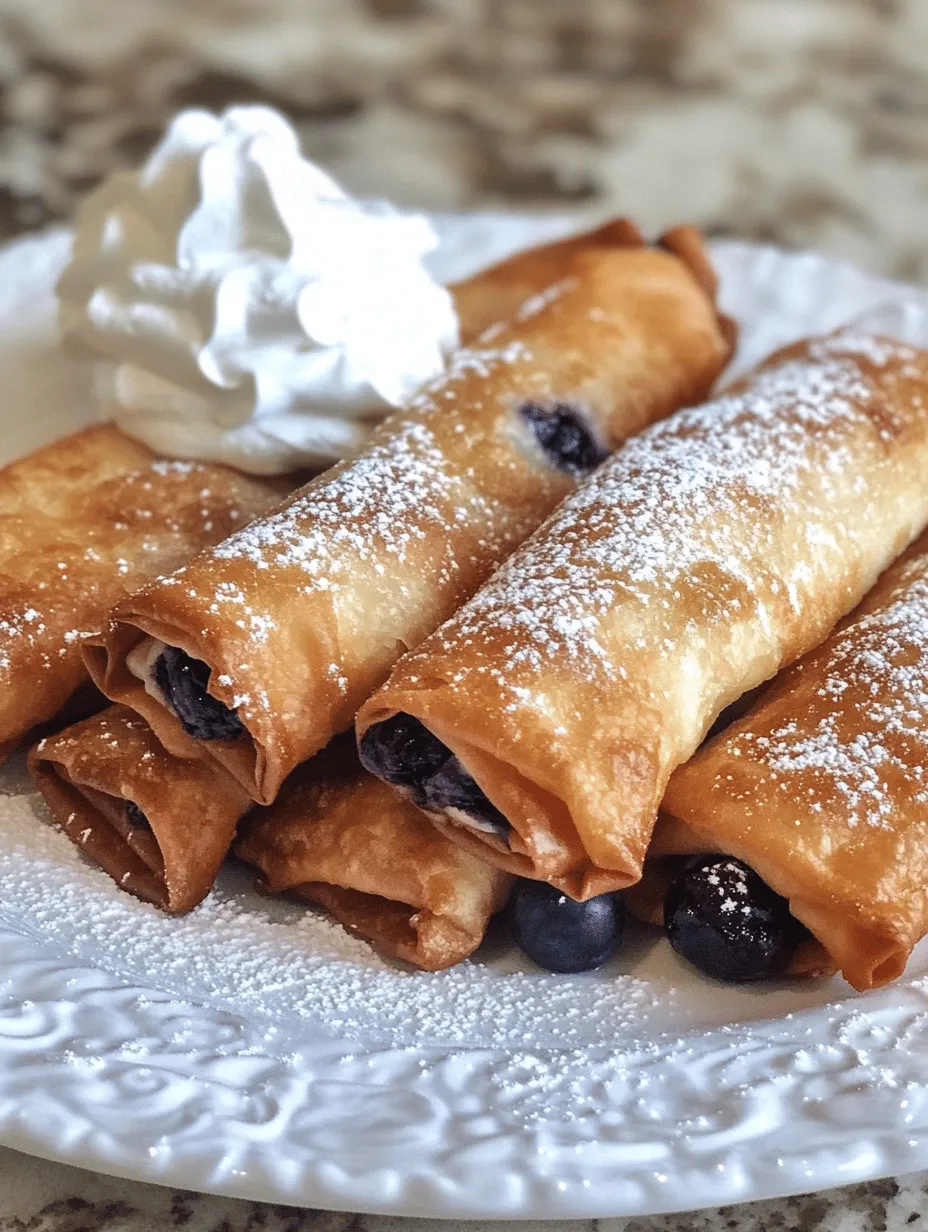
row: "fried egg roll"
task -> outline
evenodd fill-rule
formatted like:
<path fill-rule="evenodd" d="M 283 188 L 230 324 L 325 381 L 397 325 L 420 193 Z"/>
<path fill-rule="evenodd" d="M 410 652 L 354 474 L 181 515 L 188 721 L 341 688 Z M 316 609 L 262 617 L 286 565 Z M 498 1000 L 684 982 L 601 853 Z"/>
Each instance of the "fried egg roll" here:
<path fill-rule="evenodd" d="M 568 273 L 570 263 L 577 254 L 597 248 L 640 247 L 644 241 L 640 230 L 629 219 L 613 219 L 597 229 L 517 253 L 467 279 L 450 286 L 459 320 L 459 330 L 462 344 L 474 343 L 484 331 L 513 317 L 521 307 L 535 296 L 553 286 Z M 678 228 L 665 237 L 670 245 L 684 249 L 690 266 L 707 285 L 714 287 L 714 277 L 697 232 L 691 228 Z"/>
<path fill-rule="evenodd" d="M 357 719 L 362 761 L 430 812 L 441 831 L 511 873 L 550 882 L 579 900 L 636 883 L 668 778 L 695 751 L 723 709 L 820 642 L 928 521 L 928 353 L 883 339 L 845 332 L 785 348 L 718 400 L 666 420 L 631 441 L 574 494 L 454 617 L 397 665 L 387 685 L 364 705 Z"/>
<path fill-rule="evenodd" d="M 234 848 L 237 855 L 259 869 L 262 888 L 272 893 L 289 893 L 323 907 L 347 929 L 368 941 L 378 952 L 430 971 L 447 968 L 463 960 L 480 945 L 491 917 L 503 904 L 512 879 L 441 837 L 420 811 L 360 766 L 351 736 L 339 738 L 325 751 L 292 774 L 272 807 L 256 810 Z"/>
<path fill-rule="evenodd" d="M 177 758 L 165 751 L 144 721 L 124 707 L 114 706 L 33 746 L 28 757 L 29 769 L 53 817 L 72 841 L 128 892 L 173 914 L 189 911 L 208 894 L 235 835 L 236 824 L 253 802 L 214 761 Z"/>
<path fill-rule="evenodd" d="M 520 308 L 513 319 L 452 357 L 448 372 L 378 428 L 367 451 L 321 475 L 271 514 L 115 607 L 100 646 L 87 651 L 94 678 L 106 695 L 141 712 L 167 747 L 179 755 L 213 754 L 259 802 L 271 803 L 288 773 L 349 726 L 360 703 L 383 681 L 401 654 L 430 634 L 623 438 L 707 392 L 730 353 L 731 330 L 715 309 L 711 273 L 694 232 L 684 229 L 666 238 L 662 250 L 630 245 L 623 234 L 612 247 L 595 240 L 572 255 L 561 281 Z"/>
<path fill-rule="evenodd" d="M 753 709 L 671 776 L 651 851 L 656 870 L 672 856 L 719 853 L 740 859 L 787 903 L 792 916 L 806 926 L 818 946 L 817 971 L 838 970 L 860 991 L 884 984 L 902 974 L 913 947 L 928 932 L 928 539 L 927 535 L 882 578 L 860 607 L 817 648 L 780 676 Z"/>
<path fill-rule="evenodd" d="M 84 633 L 98 630 L 110 605 L 155 576 L 174 570 L 207 544 L 215 543 L 279 500 L 281 489 L 218 466 L 162 461 L 109 425 L 97 425 L 56 442 L 0 469 L 0 756 L 9 752 L 32 729 L 53 719 L 89 681 L 79 646 Z"/>

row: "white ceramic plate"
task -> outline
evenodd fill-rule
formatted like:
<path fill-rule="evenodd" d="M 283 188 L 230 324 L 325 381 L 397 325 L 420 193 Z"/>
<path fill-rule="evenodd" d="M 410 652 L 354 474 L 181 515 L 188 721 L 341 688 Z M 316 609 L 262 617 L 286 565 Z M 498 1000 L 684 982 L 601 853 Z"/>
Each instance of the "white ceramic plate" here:
<path fill-rule="evenodd" d="M 928 1166 L 928 950 L 916 953 L 906 979 L 879 993 L 857 996 L 839 981 L 728 990 L 708 983 L 678 962 L 665 943 L 642 931 L 603 974 L 557 978 L 518 964 L 501 937 L 490 937 L 478 960 L 441 975 L 416 974 L 384 963 L 320 915 L 252 895 L 244 869 L 229 868 L 206 903 L 184 920 L 169 920 L 122 894 L 49 825 L 16 763 L 0 782 L 0 1140 L 13 1147 L 113 1174 L 276 1202 L 408 1215 L 545 1218 L 640 1214 L 784 1194 Z M 51 287 L 68 245 L 65 233 L 20 242 L 0 255 L 0 419 L 3 455 L 12 456 L 89 418 L 89 376 L 56 348 Z M 871 279 L 839 263 L 735 244 L 717 246 L 725 305 L 744 326 L 739 366 L 792 337 L 828 328 L 875 305 L 911 337 L 927 335 L 928 301 L 924 293 Z M 441 219 L 440 271 L 455 276 L 512 247 L 565 230 L 565 220 Z"/>

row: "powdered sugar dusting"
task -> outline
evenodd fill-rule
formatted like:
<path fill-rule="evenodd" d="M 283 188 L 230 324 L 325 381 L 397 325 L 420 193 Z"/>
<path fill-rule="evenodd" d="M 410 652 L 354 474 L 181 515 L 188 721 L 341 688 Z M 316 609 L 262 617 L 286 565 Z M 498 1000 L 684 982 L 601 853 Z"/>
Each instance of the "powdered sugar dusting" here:
<path fill-rule="evenodd" d="M 808 669 L 823 674 L 816 701 L 815 724 L 792 717 L 759 735 L 748 730 L 732 735 L 729 751 L 769 769 L 781 790 L 796 794 L 798 775 L 802 780 L 802 803 L 815 814 L 837 799 L 840 810 L 829 809 L 829 815 L 843 818 L 849 827 L 891 828 L 900 804 L 908 809 L 928 806 L 928 556 L 921 556 L 907 563 L 888 602 L 833 635 L 826 661 L 815 655 Z M 899 782 L 905 783 L 906 800 L 899 800 Z M 803 679 L 804 665 L 797 669 L 798 680 Z"/>
<path fill-rule="evenodd" d="M 612 1044 L 635 1023 L 645 1023 L 654 998 L 654 984 L 612 971 L 603 977 L 560 977 L 521 971 L 512 957 L 500 957 L 501 942 L 490 948 L 489 961 L 469 961 L 446 973 L 424 974 L 381 960 L 368 946 L 316 911 L 253 893 L 250 872 L 236 866 L 227 869 L 206 901 L 188 916 L 173 919 L 123 893 L 47 820 L 38 796 L 0 796 L 0 915 L 11 916 L 78 957 L 189 1000 L 226 1005 L 278 1021 L 293 1019 L 341 1038 L 460 1046 L 523 1045 L 528 1026 L 537 1046 L 574 1047 L 590 1044 Z M 665 1006 L 676 1001 L 673 986 L 664 987 Z"/>
<path fill-rule="evenodd" d="M 864 456 L 880 467 L 893 429 L 885 423 L 885 407 L 872 414 L 876 383 L 861 365 L 908 364 L 916 352 L 886 340 L 839 335 L 811 346 L 809 354 L 783 358 L 753 378 L 749 388 L 663 421 L 633 439 L 553 514 L 546 524 L 499 571 L 488 585 L 436 634 L 437 646 L 470 645 L 477 671 L 492 671 L 502 690 L 510 693 L 547 671 L 557 657 L 571 662 L 571 671 L 593 679 L 622 679 L 624 667 L 602 641 L 603 618 L 619 607 L 648 611 L 648 635 L 672 649 L 685 634 L 681 613 L 707 624 L 755 619 L 763 626 L 770 623 L 773 604 L 801 609 L 812 561 L 841 551 L 863 531 L 860 509 L 867 503 L 867 481 L 860 472 Z M 784 525 L 795 528 L 797 541 L 777 557 L 774 530 Z M 849 485 L 861 497 L 859 506 L 841 518 Z M 422 659 L 435 652 L 435 639 L 422 649 Z M 481 646 L 491 645 L 487 664 L 481 661 Z M 454 685 L 466 690 L 466 670 Z"/>
<path fill-rule="evenodd" d="M 205 544 L 210 544 L 272 504 L 271 493 L 262 484 L 201 463 L 156 460 L 144 468 L 116 475 L 93 490 L 74 497 L 75 508 L 63 514 L 60 506 L 30 510 L 30 534 L 24 538 L 16 516 L 12 525 L 5 564 L 8 577 L 0 594 L 0 672 L 7 673 L 6 688 L 17 688 L 13 673 L 60 672 L 65 657 L 72 663 L 79 659 L 79 642 L 99 629 L 107 607 L 160 572 L 172 570 Z"/>
<path fill-rule="evenodd" d="M 526 300 L 517 311 L 515 319 L 521 322 L 526 321 L 537 315 L 549 305 L 576 288 L 578 283 L 576 278 L 568 277 L 557 282 Z"/>
<path fill-rule="evenodd" d="M 246 559 L 261 569 L 296 566 L 306 574 L 306 591 L 340 589 L 359 561 L 407 563 L 416 545 L 434 533 L 463 522 L 485 528 L 489 547 L 499 531 L 499 510 L 477 493 L 443 451 L 429 422 L 432 415 L 449 415 L 447 400 L 456 398 L 455 384 L 474 374 L 486 382 L 498 368 L 531 361 L 531 352 L 518 340 L 499 347 L 481 346 L 455 351 L 445 375 L 425 387 L 410 405 L 410 417 L 394 416 L 365 454 L 309 487 L 306 493 L 277 513 L 235 534 L 211 553 L 216 562 Z M 449 557 L 444 567 L 454 574 L 458 565 Z"/>
<path fill-rule="evenodd" d="M 865 359 L 878 368 L 896 362 L 909 363 L 917 360 L 917 351 L 893 339 L 858 330 L 853 327 L 848 327 L 832 335 L 816 340 L 809 348 L 810 355 L 816 359 L 824 359 L 835 355 L 842 356 L 853 355 Z"/>
<path fill-rule="evenodd" d="M 429 525 L 438 529 L 448 524 L 450 501 L 452 518 L 480 518 L 493 525 L 489 507 L 474 509 L 427 426 L 415 421 L 404 424 L 388 441 L 380 443 L 334 477 L 312 488 L 304 497 L 228 539 L 210 554 L 218 561 L 246 558 L 259 568 L 296 566 L 306 574 L 306 591 L 336 589 L 351 580 L 354 563 L 390 556 L 400 563 L 407 562 L 411 548 L 427 536 Z"/>
<path fill-rule="evenodd" d="M 499 348 L 485 347 L 458 350 L 450 359 L 448 371 L 413 399 L 410 417 L 393 417 L 363 455 L 312 485 L 306 493 L 279 512 L 232 536 L 210 554 L 217 561 L 247 559 L 260 569 L 296 566 L 306 575 L 306 592 L 337 590 L 352 578 L 357 562 L 408 563 L 418 544 L 445 529 L 464 523 L 485 528 L 485 546 L 494 552 L 496 539 L 501 533 L 499 510 L 482 497 L 450 461 L 436 439 L 429 418 L 450 413 L 446 400 L 456 398 L 455 384 L 473 374 L 486 381 L 498 368 L 530 360 L 531 354 L 523 344 L 515 340 Z M 460 566 L 449 556 L 443 568 L 450 577 Z"/>
<path fill-rule="evenodd" d="M 289 701 L 256 686 L 277 643 L 274 626 L 287 602 L 302 605 L 303 630 L 315 650 L 327 655 L 321 666 L 332 687 L 312 700 L 320 732 L 337 717 L 324 706 L 337 707 L 352 688 L 363 694 L 366 673 L 382 673 L 384 658 L 401 651 L 404 640 L 428 631 L 491 571 L 512 544 L 523 539 L 557 498 L 563 479 L 539 476 L 540 510 L 527 498 L 507 502 L 479 471 L 480 464 L 493 476 L 527 464 L 520 455 L 517 435 L 509 433 L 518 397 L 541 378 L 532 366 L 532 351 L 516 339 L 457 351 L 446 373 L 423 389 L 405 410 L 381 423 L 364 453 L 327 471 L 275 511 L 235 533 L 157 585 L 183 588 L 181 603 L 194 633 L 198 629 L 230 702 L 234 693 L 243 721 L 254 731 L 255 725 L 282 726 Z M 377 630 L 368 662 L 359 661 L 351 637 L 333 651 L 326 639 L 363 620 Z M 534 452 L 528 429 L 521 424 L 528 453 Z"/>

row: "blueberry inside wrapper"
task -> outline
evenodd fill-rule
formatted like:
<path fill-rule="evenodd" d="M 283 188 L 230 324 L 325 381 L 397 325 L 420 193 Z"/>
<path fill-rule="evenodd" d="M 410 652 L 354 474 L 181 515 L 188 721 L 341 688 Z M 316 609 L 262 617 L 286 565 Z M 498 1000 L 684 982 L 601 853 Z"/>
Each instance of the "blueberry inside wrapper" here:
<path fill-rule="evenodd" d="M 559 403 L 550 408 L 533 403 L 526 403 L 520 409 L 521 416 L 528 425 L 544 453 L 557 469 L 576 477 L 586 476 L 608 457 L 608 452 L 596 438 L 592 429 L 582 412 L 565 404 Z"/>
<path fill-rule="evenodd" d="M 506 839 L 511 828 L 504 814 L 493 804 L 456 756 L 418 720 L 407 714 L 400 713 L 369 728 L 362 738 L 359 747 L 362 764 L 378 777 L 407 790 L 416 804 L 424 810 L 448 814 L 456 820 L 473 823 L 472 829 Z"/>
<path fill-rule="evenodd" d="M 168 701 L 186 733 L 196 740 L 236 739 L 245 734 L 245 728 L 234 709 L 226 706 L 207 691 L 211 670 L 208 665 L 177 648 L 168 646 L 155 661 L 153 674 L 155 682 Z"/>

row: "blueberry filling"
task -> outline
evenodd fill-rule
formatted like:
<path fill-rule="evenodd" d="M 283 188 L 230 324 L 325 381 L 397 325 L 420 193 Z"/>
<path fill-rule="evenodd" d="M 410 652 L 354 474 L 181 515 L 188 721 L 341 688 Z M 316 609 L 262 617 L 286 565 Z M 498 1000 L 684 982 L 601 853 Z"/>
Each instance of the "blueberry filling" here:
<path fill-rule="evenodd" d="M 168 646 L 156 659 L 153 670 L 155 682 L 169 702 L 186 733 L 197 740 L 235 739 L 244 734 L 245 729 L 235 710 L 228 707 L 208 693 L 207 687 L 211 672 L 207 664 L 190 656 L 180 649 Z"/>
<path fill-rule="evenodd" d="M 359 743 L 359 754 L 362 764 L 375 775 L 392 784 L 410 789 L 416 804 L 425 805 L 425 796 L 421 786 L 450 758 L 450 751 L 418 720 L 407 714 L 400 713 L 369 728 Z"/>
<path fill-rule="evenodd" d="M 369 728 L 359 743 L 360 760 L 365 767 L 380 778 L 409 791 L 414 802 L 421 808 L 441 812 L 455 811 L 463 814 L 476 828 L 505 837 L 510 828 L 505 816 L 493 805 L 473 778 L 451 751 L 418 720 L 407 714 L 400 713 Z"/>
<path fill-rule="evenodd" d="M 473 823 L 475 828 L 504 837 L 509 834 L 510 826 L 504 814 L 494 806 L 473 778 L 455 756 L 449 756 L 442 768 L 423 785 L 427 808 L 445 812 L 460 812 Z"/>
<path fill-rule="evenodd" d="M 531 429 L 543 451 L 557 468 L 573 476 L 583 476 L 591 472 L 608 456 L 606 451 L 596 439 L 579 411 L 567 405 L 559 403 L 550 408 L 533 403 L 526 403 L 520 409 L 521 416 Z"/>
<path fill-rule="evenodd" d="M 126 801 L 125 808 L 125 819 L 131 829 L 150 829 L 150 824 L 148 818 L 138 806 L 133 801 Z"/>
<path fill-rule="evenodd" d="M 790 913 L 787 900 L 776 893 L 750 867 L 738 860 L 719 854 L 695 858 L 670 883 L 664 904 L 665 930 L 676 952 L 705 974 L 725 982 L 738 983 L 766 978 L 783 972 L 807 931 Z"/>
<path fill-rule="evenodd" d="M 625 903 L 618 894 L 604 894 L 581 903 L 571 899 L 561 891 L 543 882 L 523 880 L 517 884 L 512 907 L 513 927 L 517 943 L 525 955 L 546 970 L 562 973 L 574 973 L 596 969 L 607 961 L 619 943 L 625 923 Z"/>

